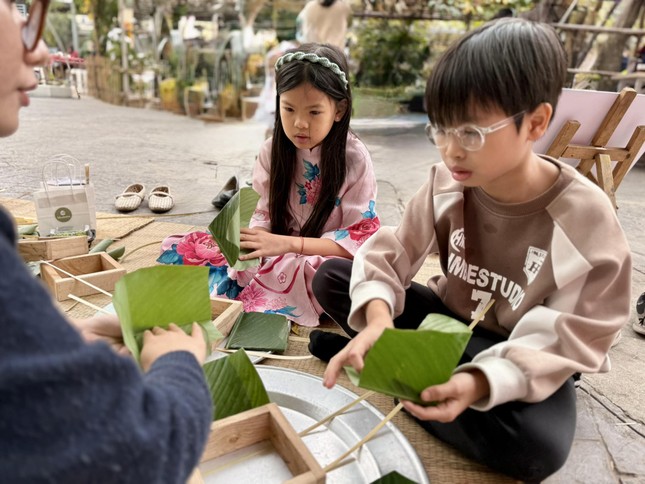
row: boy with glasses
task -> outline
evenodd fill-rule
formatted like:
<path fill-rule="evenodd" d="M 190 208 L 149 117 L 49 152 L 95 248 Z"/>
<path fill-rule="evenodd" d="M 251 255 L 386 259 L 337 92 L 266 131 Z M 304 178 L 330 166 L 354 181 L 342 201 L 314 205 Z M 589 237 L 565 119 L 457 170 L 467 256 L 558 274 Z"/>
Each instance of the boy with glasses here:
<path fill-rule="evenodd" d="M 566 56 L 552 27 L 519 19 L 500 19 L 474 30 L 452 45 L 436 64 L 427 83 L 426 100 L 430 121 L 427 131 L 444 161 L 431 167 L 428 180 L 408 203 L 399 228 L 382 228 L 361 247 L 353 261 L 333 259 L 320 266 L 312 287 L 320 305 L 353 339 L 319 331 L 311 332 L 310 352 L 329 362 L 323 385 L 333 387 L 344 365 L 362 370 L 365 355 L 386 327 L 416 329 L 428 313 L 442 313 L 468 323 L 492 300 L 496 301 L 476 327 L 459 365 L 447 382 L 424 389 L 420 398 L 435 405 L 421 406 L 406 401 L 403 406 L 426 430 L 481 463 L 522 481 L 539 482 L 564 465 L 572 444 L 577 416 L 573 377 L 577 373 L 609 371 L 608 349 L 630 316 L 631 252 L 607 195 L 565 163 L 533 153 L 533 143 L 545 133 L 567 76 Z M 411 281 L 430 253 L 438 253 L 443 273 L 421 285 Z"/>
<path fill-rule="evenodd" d="M 117 354 L 126 353 L 117 316 L 101 315 L 82 321 L 69 321 L 56 307 L 42 285 L 27 269 L 17 253 L 15 223 L 0 207 L 0 409 L 0 482 L 14 484 L 31 483 L 184 483 L 199 460 L 207 438 L 212 417 L 212 404 L 201 366 L 206 356 L 206 346 L 199 326 L 194 325 L 191 336 L 171 324 L 168 330 L 155 328 L 145 334 L 141 360 L 142 372 L 131 357 Z M 28 92 L 37 86 L 33 68 L 46 63 L 48 56 L 45 44 L 40 40 L 49 1 L 34 0 L 26 22 L 12 1 L 0 0 L 0 137 L 9 136 L 18 128 L 19 110 L 29 104 Z"/>

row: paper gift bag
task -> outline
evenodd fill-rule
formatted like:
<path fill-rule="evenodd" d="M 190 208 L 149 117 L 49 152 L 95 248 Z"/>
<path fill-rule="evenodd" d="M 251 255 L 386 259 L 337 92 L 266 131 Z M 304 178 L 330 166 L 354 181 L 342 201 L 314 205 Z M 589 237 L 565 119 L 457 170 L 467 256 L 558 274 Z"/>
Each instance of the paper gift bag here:
<path fill-rule="evenodd" d="M 45 164 L 43 171 L 43 179 L 40 184 L 40 188 L 33 193 L 38 225 L 38 229 L 41 236 L 48 236 L 57 235 L 64 232 L 86 232 L 92 240 L 96 232 L 96 211 L 95 192 L 93 184 L 89 182 L 89 177 L 81 178 L 80 171 L 80 165 L 77 160 L 70 157 L 59 158 Z"/>

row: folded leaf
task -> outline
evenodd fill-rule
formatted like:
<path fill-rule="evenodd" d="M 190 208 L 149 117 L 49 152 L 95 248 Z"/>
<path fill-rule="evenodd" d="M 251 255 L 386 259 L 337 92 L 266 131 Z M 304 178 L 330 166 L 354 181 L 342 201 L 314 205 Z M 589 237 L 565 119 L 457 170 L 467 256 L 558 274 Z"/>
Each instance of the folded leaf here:
<path fill-rule="evenodd" d="M 239 350 L 233 354 L 205 364 L 203 369 L 210 391 L 214 407 L 213 420 L 225 418 L 266 404 L 270 402 L 267 392 L 256 369 L 249 359 L 244 350 Z"/>
<path fill-rule="evenodd" d="M 231 267 L 240 270 L 259 265 L 259 259 L 257 258 L 246 261 L 239 261 L 239 255 L 249 253 L 249 250 L 240 250 L 240 229 L 243 227 L 248 227 L 259 198 L 259 194 L 249 187 L 243 187 L 234 195 L 216 216 L 208 227 L 211 234 L 217 243 L 222 253 Z"/>
<path fill-rule="evenodd" d="M 210 350 L 210 342 L 221 337 L 212 323 L 208 280 L 209 268 L 200 266 L 159 266 L 144 268 L 125 275 L 115 285 L 113 304 L 121 323 L 125 344 L 138 361 L 139 357 L 143 332 L 156 326 L 167 328 L 170 323 L 174 323 L 189 333 L 193 322 L 199 323 L 204 330 L 207 346 Z"/>
<path fill-rule="evenodd" d="M 423 405 L 429 405 L 420 399 L 420 394 L 425 388 L 448 381 L 460 359 L 472 334 L 466 325 L 459 321 L 444 315 L 436 314 L 428 314 L 417 330 L 386 329 L 366 355 L 363 371 L 359 374 L 352 368 L 347 366 L 346 371 L 351 381 L 360 387 Z"/>
<path fill-rule="evenodd" d="M 243 348 L 249 350 L 284 352 L 287 348 L 289 331 L 289 323 L 285 316 L 276 314 L 252 312 L 242 313 L 236 322 L 229 335 L 226 346 L 227 349 L 236 349 Z"/>

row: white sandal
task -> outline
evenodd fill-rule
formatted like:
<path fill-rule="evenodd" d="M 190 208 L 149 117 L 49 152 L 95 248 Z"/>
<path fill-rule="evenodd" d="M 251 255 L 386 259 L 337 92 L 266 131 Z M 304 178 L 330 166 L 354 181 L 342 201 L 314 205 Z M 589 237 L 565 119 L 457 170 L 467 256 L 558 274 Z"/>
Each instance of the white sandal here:
<path fill-rule="evenodd" d="M 172 209 L 174 205 L 174 200 L 167 185 L 161 185 L 153 188 L 148 197 L 148 206 L 153 213 L 165 213 Z"/>
<path fill-rule="evenodd" d="M 115 206 L 116 209 L 121 212 L 128 212 L 136 210 L 140 205 L 144 198 L 145 194 L 145 186 L 139 183 L 135 183 L 128 186 L 121 194 L 116 197 Z"/>

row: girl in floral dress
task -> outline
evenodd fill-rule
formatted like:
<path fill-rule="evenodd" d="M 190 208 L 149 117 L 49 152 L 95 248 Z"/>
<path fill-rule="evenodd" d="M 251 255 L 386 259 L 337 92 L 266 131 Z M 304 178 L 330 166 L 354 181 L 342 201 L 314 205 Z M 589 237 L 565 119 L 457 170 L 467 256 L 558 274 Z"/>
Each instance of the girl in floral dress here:
<path fill-rule="evenodd" d="M 226 261 L 210 233 L 196 232 L 181 236 L 171 236 L 164 241 L 158 262 L 169 264 L 206 265 L 210 267 L 211 294 L 243 301 L 245 311 L 278 313 L 303 326 L 317 326 L 322 309 L 313 295 L 311 283 L 316 270 L 326 260 L 333 257 L 352 258 L 356 250 L 381 226 L 375 211 L 377 185 L 370 156 L 365 146 L 349 129 L 352 100 L 345 55 L 333 46 L 316 44 L 307 44 L 287 52 L 276 64 L 277 106 L 274 134 L 263 145 L 253 171 L 253 188 L 261 195 L 248 229 L 241 229 L 240 247 L 252 251 L 239 259 L 262 258 L 259 267 L 238 272 L 226 266 Z"/>

